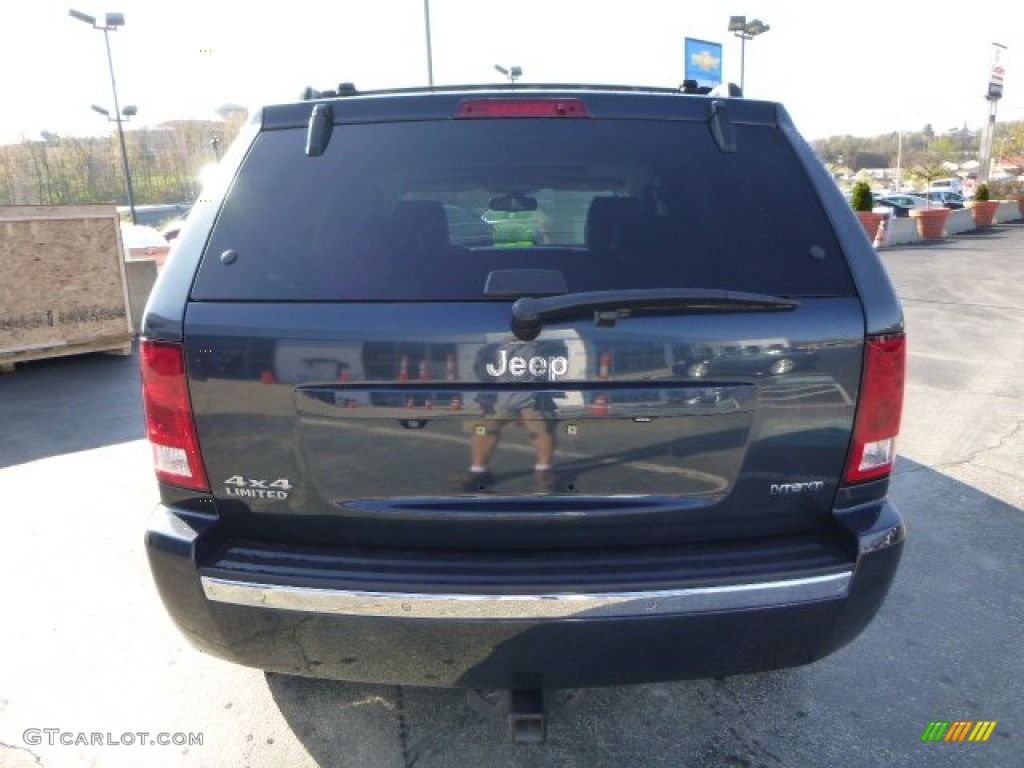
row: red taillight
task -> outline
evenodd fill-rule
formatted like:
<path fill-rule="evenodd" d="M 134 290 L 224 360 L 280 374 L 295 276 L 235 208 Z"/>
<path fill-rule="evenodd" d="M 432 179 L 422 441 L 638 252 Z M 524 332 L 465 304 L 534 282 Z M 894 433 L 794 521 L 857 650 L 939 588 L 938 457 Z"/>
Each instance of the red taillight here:
<path fill-rule="evenodd" d="M 201 458 L 197 435 L 193 420 L 185 369 L 183 349 L 180 344 L 142 340 L 141 345 L 141 362 L 143 393 L 148 437 L 152 446 L 155 468 L 159 479 L 170 484 L 205 492 L 209 489 Z"/>
<path fill-rule="evenodd" d="M 531 118 L 554 117 L 589 117 L 589 113 L 584 103 L 579 98 L 482 98 L 480 99 L 467 99 L 460 102 L 455 113 L 455 118 Z"/>
<path fill-rule="evenodd" d="M 844 475 L 844 482 L 854 483 L 881 477 L 891 472 L 895 458 L 895 439 L 899 431 L 903 402 L 905 372 L 906 339 L 901 335 L 869 338 L 865 349 L 863 379 L 855 419 L 851 449 Z"/>

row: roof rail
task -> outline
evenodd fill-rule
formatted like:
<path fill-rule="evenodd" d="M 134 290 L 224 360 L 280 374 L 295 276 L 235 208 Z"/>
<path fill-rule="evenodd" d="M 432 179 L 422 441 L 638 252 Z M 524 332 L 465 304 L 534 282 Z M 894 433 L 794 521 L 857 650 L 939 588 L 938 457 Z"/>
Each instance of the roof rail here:
<path fill-rule="evenodd" d="M 564 83 L 521 83 L 460 84 L 408 87 L 360 91 L 351 83 L 341 83 L 336 90 L 319 91 L 311 87 L 304 88 L 300 97 L 304 101 L 343 97 L 355 95 L 386 95 L 475 91 L 595 91 L 703 95 L 709 94 L 712 89 L 697 85 L 696 81 L 687 80 L 677 88 L 652 86 L 630 85 Z"/>
<path fill-rule="evenodd" d="M 319 91 L 308 85 L 301 93 L 300 98 L 303 101 L 356 95 L 358 92 L 354 84 L 350 82 L 341 82 L 335 90 Z"/>
<path fill-rule="evenodd" d="M 699 86 L 697 80 L 688 79 L 683 81 L 679 88 L 680 92 L 687 94 L 704 95 L 709 94 L 712 90 L 712 88 L 707 86 Z"/>

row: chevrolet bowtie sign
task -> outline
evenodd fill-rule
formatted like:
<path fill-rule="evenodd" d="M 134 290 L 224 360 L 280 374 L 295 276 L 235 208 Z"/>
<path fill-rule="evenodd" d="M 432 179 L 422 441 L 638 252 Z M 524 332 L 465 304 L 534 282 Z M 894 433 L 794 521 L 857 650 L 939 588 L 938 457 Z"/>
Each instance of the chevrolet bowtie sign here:
<path fill-rule="evenodd" d="M 684 43 L 684 80 L 695 80 L 699 86 L 714 87 L 722 83 L 722 45 L 718 43 L 690 38 L 685 38 Z"/>

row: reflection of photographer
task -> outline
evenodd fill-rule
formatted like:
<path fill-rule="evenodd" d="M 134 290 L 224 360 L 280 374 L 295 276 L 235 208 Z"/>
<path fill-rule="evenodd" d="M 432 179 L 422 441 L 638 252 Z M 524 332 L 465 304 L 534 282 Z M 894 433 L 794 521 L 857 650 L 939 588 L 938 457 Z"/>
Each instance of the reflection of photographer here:
<path fill-rule="evenodd" d="M 551 491 L 555 488 L 554 457 L 556 408 L 551 394 L 511 386 L 496 393 L 482 393 L 476 397 L 484 416 L 483 422 L 473 422 L 466 424 L 473 432 L 471 439 L 471 467 L 460 484 L 463 491 L 482 491 L 494 484 L 494 478 L 489 469 L 489 462 L 501 439 L 502 432 L 509 424 L 524 427 L 529 431 L 535 454 L 534 477 L 538 490 Z M 479 351 L 475 365 L 477 375 L 481 381 L 520 384 L 551 381 L 550 360 L 565 360 L 567 352 L 564 342 L 538 341 L 524 342 L 510 341 L 485 346 Z"/>

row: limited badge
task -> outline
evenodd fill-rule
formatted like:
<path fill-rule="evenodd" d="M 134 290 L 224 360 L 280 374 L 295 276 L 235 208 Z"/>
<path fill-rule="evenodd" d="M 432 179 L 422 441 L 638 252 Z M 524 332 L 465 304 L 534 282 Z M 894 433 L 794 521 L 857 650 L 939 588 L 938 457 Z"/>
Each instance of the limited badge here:
<path fill-rule="evenodd" d="M 224 480 L 225 495 L 237 497 L 286 500 L 294 486 L 287 478 L 268 479 L 252 478 L 236 475 Z"/>

